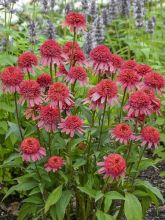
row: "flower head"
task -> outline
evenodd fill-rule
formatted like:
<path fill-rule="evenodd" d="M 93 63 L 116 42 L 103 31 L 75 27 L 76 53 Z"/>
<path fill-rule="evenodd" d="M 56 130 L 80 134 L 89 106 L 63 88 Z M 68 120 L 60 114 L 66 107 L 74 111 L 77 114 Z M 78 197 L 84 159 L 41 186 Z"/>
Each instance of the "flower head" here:
<path fill-rule="evenodd" d="M 48 87 L 52 84 L 52 80 L 50 75 L 46 73 L 42 73 L 44 74 L 39 75 L 37 79 L 38 84 L 39 82 L 40 87 L 45 89 L 50 88 Z"/>
<path fill-rule="evenodd" d="M 34 73 L 34 71 L 33 66 L 37 66 L 38 60 L 37 62 L 37 58 L 35 54 L 31 52 L 25 52 L 19 56 L 18 59 L 18 65 L 24 73 Z"/>
<path fill-rule="evenodd" d="M 35 138 L 30 137 L 25 139 L 24 139 L 21 144 L 20 148 L 23 160 L 26 161 L 31 161 L 29 160 L 35 161 L 39 160 L 46 155 L 46 152 L 44 148 L 40 146 L 40 145 L 39 141 Z"/>
<path fill-rule="evenodd" d="M 111 176 L 113 180 L 114 178 L 119 179 L 120 177 L 125 175 L 126 167 L 126 162 L 122 156 L 118 154 L 111 154 L 109 155 L 104 157 L 104 161 L 103 162 L 99 162 L 98 165 L 98 166 L 102 166 L 101 167 L 98 171 L 99 174 L 104 174 L 105 177 L 107 177 Z"/>
<path fill-rule="evenodd" d="M 21 97 L 19 101 L 19 103 L 23 105 L 26 100 L 31 108 L 32 107 L 35 105 L 39 105 L 40 104 L 42 100 L 41 99 L 41 91 L 40 86 L 37 81 L 33 80 L 23 80 L 20 85 L 20 93 Z"/>
<path fill-rule="evenodd" d="M 114 71 L 116 71 L 120 69 L 124 61 L 123 60 L 119 55 L 115 54 L 111 54 L 111 59 L 112 65 L 114 69 Z"/>
<path fill-rule="evenodd" d="M 149 66 L 145 64 L 137 64 L 135 68 L 137 73 L 142 77 L 144 77 L 146 74 L 151 72 L 152 70 L 153 69 Z"/>
<path fill-rule="evenodd" d="M 137 64 L 135 60 L 128 60 L 124 62 L 123 63 L 121 68 L 124 69 L 136 69 L 136 66 Z"/>
<path fill-rule="evenodd" d="M 45 66 L 52 64 L 56 64 L 58 65 L 63 64 L 64 60 L 64 54 L 62 53 L 62 49 L 60 45 L 54 40 L 50 40 L 52 39 L 45 41 L 41 46 L 40 48 L 41 60 L 42 65 Z"/>
<path fill-rule="evenodd" d="M 20 83 L 21 83 L 23 79 L 23 75 L 19 68 L 11 66 L 12 67 L 8 67 L 5 69 L 3 71 L 0 75 L 0 78 L 2 82 L 2 87 L 4 91 L 10 91 L 8 92 L 13 93 L 17 91 L 18 92 L 20 88 Z"/>
<path fill-rule="evenodd" d="M 95 101 L 92 99 L 94 98 L 92 98 L 94 93 L 97 92 L 97 89 L 95 85 L 94 87 L 90 88 L 88 92 L 87 96 L 84 100 L 85 105 L 86 103 L 90 103 L 90 109 L 95 110 L 96 110 L 97 106 L 98 107 L 101 109 L 105 108 L 104 107 L 104 104 L 101 104 L 101 98 Z"/>
<path fill-rule="evenodd" d="M 82 51 L 78 43 L 77 42 L 73 42 L 75 43 L 68 41 L 70 42 L 66 42 L 63 48 L 63 50 L 67 57 L 67 63 L 70 63 L 71 59 L 72 61 L 72 65 L 79 64 L 79 65 L 87 63 L 85 62 L 86 58 L 84 52 Z"/>
<path fill-rule="evenodd" d="M 156 72 L 154 72 L 152 71 L 145 75 L 144 80 L 144 82 L 145 86 L 146 86 L 152 89 L 161 91 L 164 87 L 165 81 L 164 82 L 164 77 L 160 74 Z"/>
<path fill-rule="evenodd" d="M 68 73 L 68 72 L 63 64 L 62 64 L 58 67 L 58 71 L 56 75 L 58 76 L 67 75 Z"/>
<path fill-rule="evenodd" d="M 69 27 L 71 31 L 74 31 L 75 29 L 76 32 L 80 30 L 85 30 L 86 28 L 86 20 L 85 16 L 79 13 L 75 12 L 69 12 L 66 16 L 65 20 L 64 25 L 65 26 Z"/>
<path fill-rule="evenodd" d="M 128 103 L 125 107 L 126 110 L 128 110 L 128 116 L 129 116 L 133 113 L 135 114 L 135 118 L 136 117 L 143 114 L 146 115 L 150 115 L 151 113 L 151 100 L 150 98 L 145 92 L 141 91 L 137 91 L 133 93 L 130 97 L 128 101 Z"/>
<path fill-rule="evenodd" d="M 138 87 L 138 86 L 140 82 L 139 76 L 136 72 L 135 70 L 129 69 L 121 69 L 121 70 L 118 76 L 117 81 L 120 82 L 118 83 L 122 85 L 123 89 L 126 89 L 131 90 L 137 87 Z"/>
<path fill-rule="evenodd" d="M 85 85 L 87 82 L 87 74 L 85 70 L 81 67 L 79 66 L 74 66 L 76 67 L 71 67 L 68 73 L 67 77 L 67 81 L 68 81 L 72 84 L 73 84 L 77 81 L 79 82 L 81 86 Z"/>
<path fill-rule="evenodd" d="M 99 105 L 100 107 L 107 101 L 108 104 L 113 105 L 115 101 L 116 103 L 117 101 L 117 87 L 116 85 L 112 80 L 108 79 L 104 79 L 100 81 L 101 82 L 96 85 L 96 91 L 92 94 L 91 99 L 91 100 L 95 102 L 95 101 L 99 101 L 100 103 Z"/>
<path fill-rule="evenodd" d="M 58 109 L 57 108 L 53 108 L 53 107 L 49 105 L 47 106 L 41 106 L 39 110 L 38 122 L 38 126 L 41 130 L 41 128 L 45 128 L 46 131 L 50 132 L 54 132 L 56 129 L 58 123 L 60 119 L 60 114 Z"/>
<path fill-rule="evenodd" d="M 72 50 L 74 44 L 74 51 L 76 49 L 80 49 L 80 47 L 78 43 L 76 42 L 73 43 L 72 41 L 69 41 L 65 43 L 63 47 L 63 52 L 67 54 L 69 54 L 73 51 Z"/>
<path fill-rule="evenodd" d="M 153 99 L 151 101 L 152 113 L 157 113 L 155 114 L 160 115 L 161 113 L 160 114 L 161 103 L 160 99 L 156 97 L 153 97 Z"/>
<path fill-rule="evenodd" d="M 111 71 L 113 68 L 111 60 L 111 53 L 108 47 L 107 47 L 103 45 L 99 45 L 97 46 L 93 49 L 92 49 L 90 53 L 90 57 L 93 67 L 94 71 L 97 73 L 101 72 L 104 73 L 106 71 Z"/>
<path fill-rule="evenodd" d="M 159 143 L 160 139 L 160 135 L 159 131 L 155 128 L 151 126 L 146 126 L 148 127 L 143 128 L 139 137 L 137 137 L 137 140 L 141 140 L 142 142 L 142 146 L 148 145 L 147 146 L 148 148 L 157 147 Z"/>
<path fill-rule="evenodd" d="M 55 82 L 57 83 L 53 83 L 50 87 L 48 91 L 48 100 L 50 101 L 51 105 L 55 107 L 59 107 L 61 110 L 66 103 L 69 107 L 70 106 L 74 103 L 73 102 L 71 98 L 72 97 L 68 88 L 66 85 L 60 82 Z"/>
<path fill-rule="evenodd" d="M 83 128 L 82 130 L 83 124 L 83 120 L 82 120 L 77 116 L 73 116 L 73 115 L 71 116 L 67 116 L 67 118 L 63 120 L 62 121 L 59 125 L 59 128 L 63 130 L 60 130 L 65 133 L 70 135 L 70 137 L 73 137 L 75 133 L 76 132 L 80 134 L 84 133 L 83 132 Z"/>
<path fill-rule="evenodd" d="M 128 144 L 129 141 L 133 139 L 134 139 L 134 137 L 131 129 L 129 125 L 124 123 L 123 123 L 116 125 L 113 129 L 112 134 L 112 138 L 113 138 L 117 141 L 119 141 L 122 145 L 122 143 L 127 144 Z"/>
<path fill-rule="evenodd" d="M 44 167 L 46 168 L 44 169 L 48 172 L 53 171 L 51 172 L 56 172 L 61 169 L 64 164 L 64 161 L 62 157 L 58 156 L 54 156 L 50 157 Z"/>

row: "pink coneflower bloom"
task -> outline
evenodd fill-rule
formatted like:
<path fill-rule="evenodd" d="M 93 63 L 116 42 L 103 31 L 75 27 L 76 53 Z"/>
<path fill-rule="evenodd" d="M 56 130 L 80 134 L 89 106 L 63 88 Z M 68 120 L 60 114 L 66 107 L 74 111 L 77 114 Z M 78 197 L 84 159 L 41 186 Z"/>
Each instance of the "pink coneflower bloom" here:
<path fill-rule="evenodd" d="M 124 118 L 126 120 L 131 120 L 135 121 L 135 120 L 139 122 L 139 123 L 143 123 L 145 120 L 146 115 L 142 114 L 141 114 L 137 116 L 135 116 L 135 113 L 132 113 L 132 114 Z"/>
<path fill-rule="evenodd" d="M 150 88 L 146 88 L 146 87 L 141 90 L 141 91 L 145 93 L 149 96 L 151 100 L 155 97 L 154 90 Z"/>
<path fill-rule="evenodd" d="M 81 30 L 85 30 L 86 28 L 86 19 L 84 15 L 76 12 L 70 12 L 66 15 L 65 20 L 65 21 L 63 25 L 70 28 L 70 31 L 74 31 L 75 30 L 76 32 Z"/>
<path fill-rule="evenodd" d="M 59 65 L 64 63 L 64 58 L 66 58 L 64 54 L 63 55 L 62 47 L 55 41 L 50 39 L 50 40 L 45 41 L 41 46 L 40 48 L 41 60 L 41 64 L 44 66 L 53 65 L 55 64 L 59 66 Z"/>
<path fill-rule="evenodd" d="M 53 107 L 49 105 L 47 106 L 41 106 L 39 110 L 39 116 L 37 117 L 38 121 L 38 126 L 40 129 L 43 128 L 47 131 L 50 132 L 54 132 L 56 130 L 58 122 L 60 121 L 60 114 L 58 109 L 57 108 L 53 108 Z"/>
<path fill-rule="evenodd" d="M 62 110 L 63 107 L 66 103 L 69 107 L 70 106 L 74 103 L 72 99 L 71 100 L 72 96 L 67 86 L 64 84 L 60 82 L 55 82 L 57 83 L 52 84 L 49 89 L 48 92 L 48 100 L 52 106 L 60 108 Z"/>
<path fill-rule="evenodd" d="M 114 71 L 117 71 L 121 69 L 119 68 L 121 68 L 124 61 L 123 60 L 119 55 L 115 54 L 111 54 L 111 59 L 112 65 L 114 69 Z"/>
<path fill-rule="evenodd" d="M 71 115 L 72 116 L 67 116 L 67 118 L 66 119 L 62 119 L 62 121 L 59 125 L 59 128 L 63 130 L 60 131 L 63 132 L 69 135 L 71 136 L 69 137 L 73 137 L 74 136 L 76 132 L 80 134 L 84 134 L 82 133 L 84 132 L 82 126 L 83 128 L 83 120 L 81 119 L 77 116 Z"/>
<path fill-rule="evenodd" d="M 25 112 L 24 114 L 27 120 L 30 119 L 34 120 L 34 122 L 37 118 L 37 115 L 40 108 L 40 106 L 36 105 L 32 106 L 34 107 L 28 107 Z"/>
<path fill-rule="evenodd" d="M 145 86 L 155 90 L 161 91 L 164 87 L 164 82 L 165 84 L 164 77 L 162 75 L 156 72 L 155 72 L 151 71 L 153 72 L 147 73 L 144 77 L 144 84 Z"/>
<path fill-rule="evenodd" d="M 135 70 L 129 69 L 121 69 L 120 73 L 119 74 L 117 79 L 118 83 L 122 85 L 123 89 L 127 89 L 129 91 L 133 89 L 138 88 L 138 87 L 140 84 L 140 78 L 138 74 L 137 74 Z"/>
<path fill-rule="evenodd" d="M 73 46 L 73 42 L 69 42 L 65 43 L 65 44 L 63 48 L 63 50 L 67 57 L 66 62 L 69 63 L 72 61 L 72 66 L 74 66 L 76 64 L 80 65 L 85 64 L 86 64 L 86 58 L 84 53 L 81 49 L 77 42 L 74 42 L 74 49 Z"/>
<path fill-rule="evenodd" d="M 20 148 L 23 160 L 26 161 L 32 161 L 30 160 L 35 161 L 39 160 L 43 157 L 46 156 L 46 152 L 44 148 L 40 146 L 40 145 L 39 141 L 35 138 L 30 137 L 25 139 L 24 139 L 21 144 Z"/>
<path fill-rule="evenodd" d="M 95 102 L 95 101 L 99 101 L 100 103 L 100 105 L 98 107 L 102 108 L 102 104 L 103 106 L 106 100 L 109 105 L 112 105 L 117 102 L 117 88 L 116 84 L 111 80 L 109 79 L 104 79 L 100 81 L 101 82 L 96 85 L 96 92 L 93 93 L 91 99 L 91 100 Z"/>
<path fill-rule="evenodd" d="M 18 59 L 18 65 L 23 72 L 26 73 L 34 73 L 34 68 L 32 67 L 37 66 L 38 60 L 37 62 L 37 58 L 35 54 L 31 52 L 25 52 L 19 56 Z"/>
<path fill-rule="evenodd" d="M 107 47 L 103 45 L 99 45 L 97 46 L 93 49 L 91 50 L 90 55 L 91 62 L 93 67 L 94 73 L 95 74 L 114 71 L 114 70 L 111 60 L 111 53 L 108 47 Z"/>
<path fill-rule="evenodd" d="M 111 134 L 112 138 L 113 138 L 117 141 L 118 141 L 122 144 L 123 142 L 126 146 L 130 140 L 134 140 L 134 136 L 132 131 L 129 125 L 124 123 L 122 123 L 117 125 L 113 128 L 112 132 L 112 136 Z"/>
<path fill-rule="evenodd" d="M 124 61 L 121 67 L 123 69 L 132 69 L 136 70 L 137 62 L 134 60 L 126 60 L 128 61 Z"/>
<path fill-rule="evenodd" d="M 33 80 L 23 80 L 20 85 L 20 94 L 21 96 L 19 102 L 22 106 L 26 100 L 31 108 L 32 107 L 36 105 L 38 105 L 42 102 L 41 95 L 41 90 L 40 86 L 37 81 Z"/>
<path fill-rule="evenodd" d="M 146 74 L 151 72 L 152 70 L 153 69 L 149 66 L 145 64 L 137 64 L 135 68 L 137 73 L 138 74 L 142 77 L 144 77 Z"/>
<path fill-rule="evenodd" d="M 8 67 L 5 69 L 3 71 L 0 75 L 0 79 L 2 82 L 2 89 L 6 92 L 14 93 L 15 92 L 19 92 L 20 88 L 20 83 L 21 83 L 23 79 L 23 75 L 20 69 L 16 67 L 11 67 L 13 66 L 9 67 Z"/>
<path fill-rule="evenodd" d="M 78 82 L 81 86 L 85 86 L 83 85 L 87 84 L 88 80 L 86 71 L 81 67 L 79 66 L 75 66 L 77 67 L 71 67 L 69 71 L 67 77 L 66 75 L 66 80 L 72 84 L 75 84 L 73 83 Z"/>
<path fill-rule="evenodd" d="M 105 108 L 104 107 L 104 104 L 101 104 L 101 98 L 95 101 L 94 102 L 92 98 L 94 93 L 97 92 L 97 87 L 95 86 L 91 88 L 90 88 L 88 92 L 87 96 L 84 100 L 84 104 L 89 103 L 90 105 L 90 109 L 95 110 L 96 110 L 97 106 L 98 107 L 101 109 Z"/>
<path fill-rule="evenodd" d="M 111 176 L 113 180 L 114 179 L 117 179 L 117 181 L 120 177 L 125 175 L 126 169 L 126 163 L 125 159 L 120 155 L 118 154 L 109 154 L 109 155 L 104 157 L 104 161 L 102 162 L 97 163 L 97 165 L 101 167 L 98 171 L 99 174 L 104 174 L 104 177 L 108 177 Z"/>
<path fill-rule="evenodd" d="M 68 72 L 63 64 L 62 64 L 58 67 L 58 71 L 56 75 L 59 76 L 64 76 L 62 75 L 66 76 L 68 73 Z"/>
<path fill-rule="evenodd" d="M 66 42 L 63 47 L 63 52 L 66 54 L 71 54 L 72 52 L 73 46 L 73 42 L 71 41 L 67 42 Z M 77 49 L 77 50 L 81 49 L 78 43 L 76 42 L 74 42 L 74 50 Z"/>
<path fill-rule="evenodd" d="M 40 75 L 39 75 L 37 79 L 37 81 L 42 89 L 48 89 L 51 84 L 52 84 L 52 80 L 50 75 L 48 73 L 44 73 Z"/>
<path fill-rule="evenodd" d="M 47 162 L 44 166 L 46 171 L 48 172 L 53 171 L 51 172 L 56 172 L 61 169 L 64 164 L 64 161 L 62 157 L 58 156 L 53 156 L 49 158 Z"/>
<path fill-rule="evenodd" d="M 160 115 L 161 113 L 160 114 L 161 103 L 160 99 L 156 97 L 154 97 L 151 101 L 152 113 L 157 113 L 155 114 Z"/>
<path fill-rule="evenodd" d="M 137 91 L 133 93 L 129 98 L 128 102 L 124 108 L 128 111 L 128 116 L 129 116 L 133 113 L 135 114 L 135 118 L 136 117 L 143 114 L 146 115 L 150 115 L 152 113 L 151 100 L 150 98 L 145 92 L 141 91 Z"/>
<path fill-rule="evenodd" d="M 69 105 L 65 103 L 64 104 L 62 108 L 62 112 L 63 111 L 68 115 L 72 114 L 71 113 L 71 109 L 75 106 L 75 103 L 73 103 L 70 105 Z"/>
<path fill-rule="evenodd" d="M 151 148 L 158 147 L 158 146 L 160 139 L 160 135 L 159 131 L 155 128 L 151 126 L 146 126 L 148 127 L 143 128 L 141 132 L 140 136 L 139 136 L 135 139 L 143 141 L 142 142 L 142 144 L 140 145 L 144 146 L 148 146 L 146 147 Z"/>

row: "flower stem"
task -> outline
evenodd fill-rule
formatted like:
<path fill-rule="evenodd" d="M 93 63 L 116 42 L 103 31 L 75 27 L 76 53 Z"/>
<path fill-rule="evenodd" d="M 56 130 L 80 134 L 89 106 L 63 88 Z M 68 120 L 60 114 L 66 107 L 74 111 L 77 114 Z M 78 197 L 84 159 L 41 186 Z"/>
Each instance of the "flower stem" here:
<path fill-rule="evenodd" d="M 17 97 L 16 90 L 14 94 L 15 107 L 16 111 L 16 116 L 17 122 L 19 129 L 21 138 L 23 141 L 23 136 L 20 123 L 19 121 L 18 108 L 17 101 Z"/>
<path fill-rule="evenodd" d="M 101 123 L 100 133 L 99 137 L 98 148 L 97 149 L 99 150 L 101 142 L 101 139 L 103 127 L 105 115 L 106 110 L 107 98 L 108 97 L 106 97 L 104 105 L 103 115 Z"/>
<path fill-rule="evenodd" d="M 53 83 L 53 72 L 52 63 L 50 63 L 50 73 L 52 81 Z"/>
<path fill-rule="evenodd" d="M 74 26 L 74 31 L 73 40 L 72 51 L 70 63 L 70 69 L 72 66 L 74 55 L 74 50 L 76 38 L 76 29 Z"/>
<path fill-rule="evenodd" d="M 140 163 L 141 161 L 147 146 L 147 144 L 143 149 L 139 157 L 139 158 L 136 169 L 136 173 L 137 173 L 138 169 L 139 169 Z M 132 187 L 134 183 L 134 182 L 138 175 L 139 174 L 134 174 L 136 175 L 134 176 L 132 182 Z"/>
<path fill-rule="evenodd" d="M 51 133 L 49 131 L 48 136 L 48 142 L 49 156 L 51 156 L 52 155 L 51 150 Z"/>
<path fill-rule="evenodd" d="M 126 94 L 126 92 L 127 88 L 125 88 L 124 91 L 123 98 L 122 99 L 120 111 L 119 118 L 119 124 L 121 121 L 122 113 L 123 109 L 122 111 L 123 107 Z"/>
<path fill-rule="evenodd" d="M 29 71 L 28 72 L 28 79 L 30 80 L 31 79 Z"/>

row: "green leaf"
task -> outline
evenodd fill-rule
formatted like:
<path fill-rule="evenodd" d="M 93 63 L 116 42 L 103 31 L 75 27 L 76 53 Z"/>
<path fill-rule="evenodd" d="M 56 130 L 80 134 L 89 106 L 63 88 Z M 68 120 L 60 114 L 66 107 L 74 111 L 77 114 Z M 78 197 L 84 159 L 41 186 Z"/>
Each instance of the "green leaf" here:
<path fill-rule="evenodd" d="M 64 186 L 61 185 L 58 187 L 51 193 L 50 194 L 46 202 L 45 207 L 45 213 L 49 210 L 51 206 L 55 204 L 60 198 L 62 194 L 62 187 Z"/>
<path fill-rule="evenodd" d="M 103 212 L 99 210 L 97 210 L 96 214 L 97 220 L 115 220 L 115 217 L 114 217 Z"/>
<path fill-rule="evenodd" d="M 112 200 L 125 200 L 124 196 L 120 194 L 121 193 L 114 191 L 110 191 L 112 192 L 109 192 L 105 194 L 104 207 L 104 212 L 108 212 L 109 209 L 112 203 Z"/>
<path fill-rule="evenodd" d="M 104 194 L 100 191 L 97 191 L 88 187 L 89 186 L 85 186 L 83 187 L 78 187 L 78 189 L 82 192 L 86 194 L 90 197 L 95 199 L 95 201 L 98 201 L 103 195 Z"/>
<path fill-rule="evenodd" d="M 64 219 L 66 209 L 69 203 L 72 196 L 72 193 L 69 191 L 64 191 L 61 196 L 61 197 L 57 203 L 56 202 L 55 207 L 53 207 L 55 206 L 51 207 L 50 212 L 51 215 L 54 220 L 53 216 L 57 216 L 57 219 L 62 220 Z"/>
<path fill-rule="evenodd" d="M 164 203 L 164 199 L 159 189 L 153 186 L 147 181 L 140 180 L 136 180 L 135 182 L 135 186 L 139 186 L 145 188 L 145 189 L 150 191 L 151 192 L 158 198 L 163 202 L 161 203 Z"/>
<path fill-rule="evenodd" d="M 143 219 L 142 208 L 140 203 L 136 196 L 134 196 L 134 195 L 130 193 L 126 193 L 125 196 L 124 210 L 126 218 L 128 219 L 126 220 L 141 220 Z"/>
<path fill-rule="evenodd" d="M 28 203 L 37 204 L 38 205 L 43 203 L 43 200 L 39 197 L 41 196 L 31 196 L 23 200 L 24 203 Z"/>
<path fill-rule="evenodd" d="M 34 214 L 36 212 L 37 206 L 33 205 L 35 204 L 25 203 L 27 204 L 24 204 L 21 208 L 19 212 L 19 216 L 18 216 L 17 220 L 25 220 L 30 219 L 28 217 L 32 214 Z"/>

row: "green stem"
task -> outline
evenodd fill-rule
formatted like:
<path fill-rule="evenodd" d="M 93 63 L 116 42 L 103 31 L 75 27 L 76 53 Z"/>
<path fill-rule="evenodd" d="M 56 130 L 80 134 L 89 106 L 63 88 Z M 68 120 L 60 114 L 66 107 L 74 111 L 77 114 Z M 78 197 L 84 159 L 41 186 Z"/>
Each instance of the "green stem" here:
<path fill-rule="evenodd" d="M 49 131 L 48 136 L 48 142 L 49 156 L 51 156 L 52 155 L 51 150 L 51 133 Z"/>
<path fill-rule="evenodd" d="M 54 64 L 55 76 L 55 82 L 56 80 L 56 76 L 57 70 L 57 66 L 58 65 Z"/>
<path fill-rule="evenodd" d="M 139 157 L 139 158 L 136 169 L 136 173 L 137 173 L 138 169 L 139 169 L 140 163 L 141 161 L 147 146 L 147 144 L 143 149 Z M 139 174 L 134 174 L 136 175 L 134 176 L 132 182 L 132 187 L 134 183 L 134 182 L 138 175 Z"/>
<path fill-rule="evenodd" d="M 16 116 L 17 122 L 19 129 L 21 138 L 23 141 L 23 136 L 20 123 L 19 120 L 18 108 L 17 101 L 17 97 L 16 90 L 14 94 L 15 107 L 16 111 Z"/>
<path fill-rule="evenodd" d="M 50 63 L 50 73 L 52 81 L 53 83 L 53 72 L 52 63 Z"/>
<path fill-rule="evenodd" d="M 29 70 L 28 73 L 28 78 L 30 81 L 31 78 Z"/>
<path fill-rule="evenodd" d="M 104 121 L 106 109 L 107 99 L 107 97 L 106 97 L 104 105 L 103 115 L 101 123 L 100 133 L 99 137 L 98 148 L 97 149 L 99 150 L 101 142 L 101 138 L 102 134 Z"/>
<path fill-rule="evenodd" d="M 74 28 L 73 42 L 72 49 L 72 53 L 70 63 L 70 69 L 72 66 L 72 64 L 74 56 L 74 50 L 76 38 L 76 28 Z"/>
<path fill-rule="evenodd" d="M 126 94 L 127 87 L 126 89 L 125 87 L 123 97 L 122 99 L 120 111 L 119 118 L 119 124 L 121 121 L 122 114 L 124 102 Z"/>

